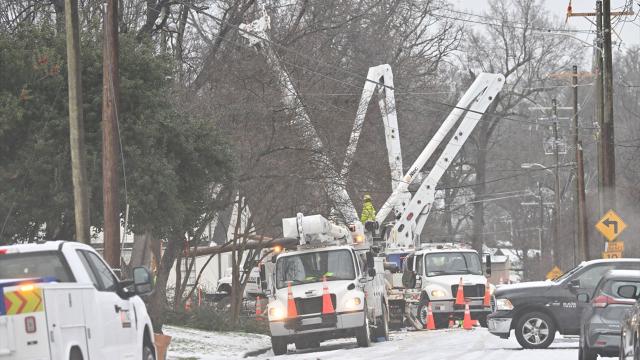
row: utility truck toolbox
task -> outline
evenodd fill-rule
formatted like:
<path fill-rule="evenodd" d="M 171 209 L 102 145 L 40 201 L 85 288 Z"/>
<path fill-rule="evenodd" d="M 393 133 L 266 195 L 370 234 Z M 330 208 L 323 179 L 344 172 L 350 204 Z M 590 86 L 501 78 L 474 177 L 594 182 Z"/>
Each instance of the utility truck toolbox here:
<path fill-rule="evenodd" d="M 81 359 L 155 359 L 152 326 L 144 304 L 137 294 L 148 294 L 151 290 L 151 276 L 147 269 L 134 268 L 133 280 L 120 281 L 92 247 L 78 243 L 57 241 L 0 247 L 0 360 Z"/>

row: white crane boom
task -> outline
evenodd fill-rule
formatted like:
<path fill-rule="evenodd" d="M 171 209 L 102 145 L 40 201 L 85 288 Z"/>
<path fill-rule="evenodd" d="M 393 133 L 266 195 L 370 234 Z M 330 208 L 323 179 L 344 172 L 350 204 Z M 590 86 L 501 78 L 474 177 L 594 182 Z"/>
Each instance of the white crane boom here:
<path fill-rule="evenodd" d="M 337 172 L 328 156 L 323 144 L 316 131 L 297 92 L 294 87 L 289 75 L 285 70 L 271 46 L 268 31 L 270 27 L 270 18 L 263 7 L 262 17 L 249 24 L 240 24 L 240 34 L 249 40 L 250 44 L 263 52 L 269 65 L 273 67 L 278 75 L 285 107 L 293 116 L 291 125 L 295 127 L 301 138 L 309 144 L 313 153 L 312 157 L 315 164 L 321 168 L 324 175 L 323 186 L 326 193 L 331 200 L 334 207 L 347 223 L 358 224 L 358 214 L 347 192 L 344 178 Z"/>
<path fill-rule="evenodd" d="M 368 107 L 373 94 L 377 91 L 379 95 L 379 99 L 378 103 L 382 117 L 392 182 L 392 189 L 396 189 L 402 179 L 403 171 L 401 150 L 398 129 L 397 114 L 395 105 L 393 75 L 391 67 L 387 64 L 383 64 L 375 67 L 370 67 L 368 71 L 353 127 L 350 137 L 341 171 L 341 177 L 345 179 L 347 178 L 363 126 Z"/>
<path fill-rule="evenodd" d="M 402 201 L 401 194 L 408 193 L 408 188 L 418 173 L 425 165 L 442 142 L 444 142 L 453 127 L 464 113 L 468 109 L 481 112 L 485 111 L 488 104 L 484 107 L 474 101 L 483 93 L 487 91 L 489 84 L 495 82 L 496 74 L 481 73 L 472 84 L 467 91 L 459 101 L 456 106 L 447 117 L 421 153 L 409 169 L 398 186 L 377 213 L 376 220 L 379 224 L 383 223 L 391 211 L 395 209 L 394 218 L 398 218 L 406 208 L 408 204 Z"/>
<path fill-rule="evenodd" d="M 446 120 L 405 176 L 405 180 L 391 196 L 385 205 L 393 203 L 393 198 L 397 191 L 407 186 L 413 180 L 413 176 L 421 169 L 461 116 L 463 117 L 459 125 L 432 169 L 395 224 L 387 243 L 387 247 L 409 248 L 414 247 L 426 221 L 435 198 L 436 185 L 455 158 L 488 107 L 493 101 L 504 85 L 504 76 L 500 74 L 481 73 Z"/>

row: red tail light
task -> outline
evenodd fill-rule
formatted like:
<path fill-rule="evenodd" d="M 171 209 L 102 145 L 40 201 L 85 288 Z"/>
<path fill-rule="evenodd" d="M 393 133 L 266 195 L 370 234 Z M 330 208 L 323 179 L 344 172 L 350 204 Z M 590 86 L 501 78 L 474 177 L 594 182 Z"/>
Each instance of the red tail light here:
<path fill-rule="evenodd" d="M 25 319 L 25 330 L 27 334 L 35 333 L 37 330 L 36 324 L 36 320 L 34 316 L 27 316 Z"/>
<path fill-rule="evenodd" d="M 609 305 L 615 304 L 626 305 L 632 305 L 634 302 L 634 300 L 628 299 L 618 299 L 605 295 L 601 295 L 595 298 L 594 298 L 591 305 L 597 308 L 604 308 L 608 306 Z"/>
<path fill-rule="evenodd" d="M 0 249 L 0 255 L 3 255 L 7 253 L 8 251 L 8 249 Z"/>

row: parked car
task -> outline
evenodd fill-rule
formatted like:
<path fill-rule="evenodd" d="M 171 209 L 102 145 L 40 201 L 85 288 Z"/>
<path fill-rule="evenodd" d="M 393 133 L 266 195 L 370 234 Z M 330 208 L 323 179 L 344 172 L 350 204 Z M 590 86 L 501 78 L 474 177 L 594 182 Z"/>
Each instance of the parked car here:
<path fill-rule="evenodd" d="M 632 359 L 640 359 L 640 290 L 636 289 L 636 300 L 630 308 L 625 314 L 620 324 L 621 328 L 619 346 L 619 358 L 623 360 Z"/>
<path fill-rule="evenodd" d="M 619 355 L 621 323 L 626 313 L 633 307 L 640 292 L 640 271 L 634 270 L 611 270 L 604 275 L 598 284 L 591 300 L 588 294 L 580 294 L 578 300 L 584 303 L 581 321 L 581 326 L 579 356 L 579 360 L 595 360 L 598 355 L 611 357 Z"/>
<path fill-rule="evenodd" d="M 555 280 L 551 281 L 529 282 L 511 285 L 500 286 L 496 289 L 492 303 L 493 313 L 488 316 L 488 328 L 491 333 L 504 338 L 509 338 L 512 328 L 515 332 L 516 338 L 520 345 L 526 348 L 546 348 L 553 342 L 556 331 L 564 335 L 580 335 L 580 315 L 581 307 L 576 296 L 583 294 L 592 295 L 599 281 L 607 271 L 615 269 L 640 269 L 640 259 L 623 258 L 625 259 L 603 259 L 584 262 Z"/>

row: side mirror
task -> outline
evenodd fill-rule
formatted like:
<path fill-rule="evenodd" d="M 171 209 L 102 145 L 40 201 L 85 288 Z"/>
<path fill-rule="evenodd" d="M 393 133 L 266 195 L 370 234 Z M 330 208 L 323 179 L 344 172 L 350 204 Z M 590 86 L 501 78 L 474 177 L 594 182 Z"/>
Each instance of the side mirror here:
<path fill-rule="evenodd" d="M 145 267 L 135 267 L 133 270 L 133 276 L 134 290 L 137 295 L 145 295 L 149 294 L 153 291 L 152 276 L 151 272 Z"/>
<path fill-rule="evenodd" d="M 582 293 L 577 295 L 577 300 L 580 302 L 585 303 L 589 302 L 589 295 L 585 293 Z"/>
<path fill-rule="evenodd" d="M 486 274 L 489 278 L 491 276 L 492 272 L 492 266 L 491 255 L 486 255 L 485 261 L 486 269 Z"/>
<path fill-rule="evenodd" d="M 366 264 L 368 269 L 373 269 L 375 266 L 373 253 L 369 251 L 369 252 L 366 253 Z"/>
<path fill-rule="evenodd" d="M 369 280 L 365 277 L 363 277 L 359 279 L 359 283 L 363 285 L 367 283 L 368 281 Z"/>
<path fill-rule="evenodd" d="M 628 299 L 636 299 L 636 295 L 637 289 L 635 285 L 623 285 L 618 288 L 617 293 L 621 298 Z"/>
<path fill-rule="evenodd" d="M 569 288 L 572 289 L 577 289 L 581 287 L 581 283 L 579 279 L 574 279 L 569 282 Z"/>
<path fill-rule="evenodd" d="M 368 269 L 368 273 L 369 277 L 375 277 L 376 275 L 376 271 L 374 267 L 369 267 Z"/>
<path fill-rule="evenodd" d="M 264 294 L 266 297 L 270 297 L 272 294 L 271 290 L 270 289 L 266 289 L 266 285 L 265 285 L 263 290 Z"/>
<path fill-rule="evenodd" d="M 259 268 L 260 272 L 260 278 L 261 288 L 263 291 L 263 292 L 267 290 L 266 273 L 264 264 L 261 264 Z"/>

